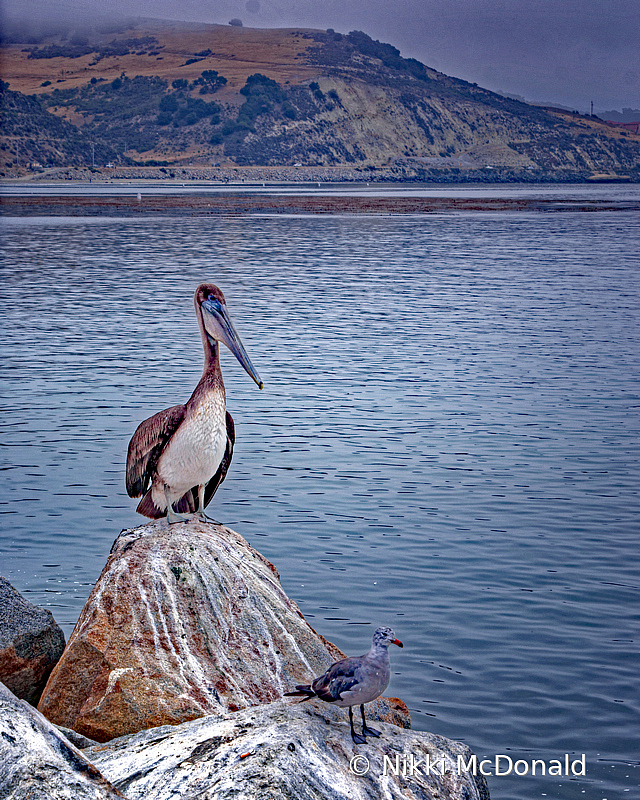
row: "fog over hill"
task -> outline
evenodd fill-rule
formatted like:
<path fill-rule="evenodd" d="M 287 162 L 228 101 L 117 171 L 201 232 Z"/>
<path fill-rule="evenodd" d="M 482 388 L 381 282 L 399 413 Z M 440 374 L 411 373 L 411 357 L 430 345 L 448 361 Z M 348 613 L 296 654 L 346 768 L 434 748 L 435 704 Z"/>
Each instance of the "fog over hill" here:
<path fill-rule="evenodd" d="M 245 27 L 268 28 L 299 27 L 325 30 L 330 27 L 343 33 L 355 29 L 364 30 L 375 39 L 393 43 L 406 56 L 415 58 L 441 72 L 494 89 L 521 95 L 531 102 L 547 102 L 587 113 L 593 100 L 596 109 L 638 108 L 640 104 L 640 68 L 638 64 L 638 32 L 640 28 L 640 4 L 635 0 L 508 0 L 398 0 L 394 4 L 383 0 L 352 0 L 348 3 L 331 0 L 211 0 L 183 0 L 179 4 L 166 0 L 109 0 L 108 4 L 94 0 L 38 0 L 29 4 L 18 0 L 3 0 L 4 16 L 56 21 L 68 16 L 77 21 L 92 21 L 106 13 L 226 24 L 233 18 L 241 19 Z"/>

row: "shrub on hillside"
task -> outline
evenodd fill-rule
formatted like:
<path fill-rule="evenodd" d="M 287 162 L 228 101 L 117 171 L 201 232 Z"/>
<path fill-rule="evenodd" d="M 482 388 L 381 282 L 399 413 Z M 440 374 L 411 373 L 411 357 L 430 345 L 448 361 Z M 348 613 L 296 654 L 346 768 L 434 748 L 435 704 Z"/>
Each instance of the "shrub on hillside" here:
<path fill-rule="evenodd" d="M 206 70 L 201 73 L 201 77 L 195 80 L 192 85 L 194 87 L 200 86 L 200 94 L 214 93 L 224 86 L 227 82 L 227 79 L 215 70 Z"/>

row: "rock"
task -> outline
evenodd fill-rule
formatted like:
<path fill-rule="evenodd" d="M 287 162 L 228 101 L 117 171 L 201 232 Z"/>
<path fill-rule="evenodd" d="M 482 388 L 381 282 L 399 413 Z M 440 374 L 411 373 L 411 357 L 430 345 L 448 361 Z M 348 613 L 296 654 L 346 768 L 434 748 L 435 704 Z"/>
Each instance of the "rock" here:
<path fill-rule="evenodd" d="M 62 654 L 65 644 L 63 632 L 56 623 L 51 613 L 30 603 L 2 577 L 0 577 L 0 680 L 18 697 L 36 705 L 50 673 Z"/>
<path fill-rule="evenodd" d="M 38 707 L 47 718 L 99 742 L 165 724 L 177 724 L 209 714 L 216 715 L 274 701 L 298 683 L 306 683 L 344 655 L 309 626 L 295 603 L 282 590 L 276 568 L 233 531 L 221 525 L 194 521 L 169 526 L 162 520 L 123 532 L 114 543 L 110 557 L 74 628 L 63 656 L 50 677 Z M 409 712 L 399 699 L 372 703 L 367 718 L 381 718 L 409 728 Z"/>
<path fill-rule="evenodd" d="M 71 729 L 59 725 L 55 725 L 56 729 L 78 749 L 82 750 L 95 745 L 99 743 L 98 742 L 82 735 Z"/>
<path fill-rule="evenodd" d="M 396 798 L 425 800 L 489 800 L 485 779 L 458 768 L 458 755 L 467 763 L 472 754 L 465 745 L 433 734 L 402 730 L 393 725 L 379 724 L 383 736 L 364 745 L 354 745 L 351 740 L 346 711 L 315 701 L 301 705 L 280 701 L 227 714 L 217 718 L 207 717 L 175 726 L 165 726 L 123 737 L 89 749 L 85 753 L 109 780 L 132 800 L 168 800 L 176 797 L 257 800 L 389 800 Z M 354 771 L 365 771 L 367 758 L 370 770 L 359 776 Z M 428 754 L 432 769 L 424 768 Z M 411 755 L 416 770 L 411 774 Z M 385 755 L 388 759 L 385 776 Z"/>
<path fill-rule="evenodd" d="M 0 683 L 0 796 L 6 800 L 115 800 L 124 796 L 111 785 L 80 751 L 38 712 L 26 702 L 18 698 Z"/>

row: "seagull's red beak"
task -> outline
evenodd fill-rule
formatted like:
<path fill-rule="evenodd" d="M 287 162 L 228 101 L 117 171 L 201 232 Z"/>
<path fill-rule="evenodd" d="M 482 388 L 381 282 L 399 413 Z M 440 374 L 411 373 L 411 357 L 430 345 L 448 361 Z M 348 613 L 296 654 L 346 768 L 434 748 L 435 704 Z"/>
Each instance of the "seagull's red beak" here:
<path fill-rule="evenodd" d="M 401 648 L 403 648 L 403 644 L 400 640 L 396 639 L 390 640 L 390 642 L 400 647 Z"/>

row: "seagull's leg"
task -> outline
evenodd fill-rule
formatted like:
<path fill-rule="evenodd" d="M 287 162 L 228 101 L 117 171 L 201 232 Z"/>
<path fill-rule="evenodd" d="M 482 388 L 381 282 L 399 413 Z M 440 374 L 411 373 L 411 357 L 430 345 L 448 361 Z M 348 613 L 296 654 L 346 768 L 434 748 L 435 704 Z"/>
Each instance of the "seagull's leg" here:
<path fill-rule="evenodd" d="M 381 736 L 381 732 L 366 725 L 365 718 L 364 705 L 361 703 L 360 708 L 362 720 L 362 726 L 363 736 L 367 735 L 376 737 L 377 738 Z"/>
<path fill-rule="evenodd" d="M 352 708 L 353 707 L 349 706 L 349 715 L 351 730 L 351 734 L 353 742 L 357 744 L 366 744 L 366 739 L 364 735 L 357 734 L 354 729 L 353 716 L 352 712 Z"/>
<path fill-rule="evenodd" d="M 165 483 L 164 490 L 165 498 L 167 506 L 167 520 L 168 524 L 172 524 L 180 522 L 188 522 L 191 518 L 177 513 L 173 508 L 169 493 L 169 488 Z"/>

